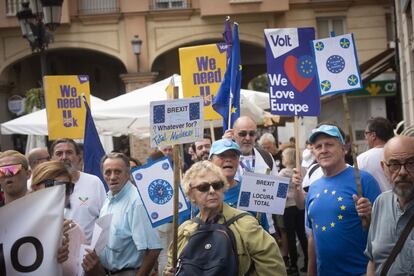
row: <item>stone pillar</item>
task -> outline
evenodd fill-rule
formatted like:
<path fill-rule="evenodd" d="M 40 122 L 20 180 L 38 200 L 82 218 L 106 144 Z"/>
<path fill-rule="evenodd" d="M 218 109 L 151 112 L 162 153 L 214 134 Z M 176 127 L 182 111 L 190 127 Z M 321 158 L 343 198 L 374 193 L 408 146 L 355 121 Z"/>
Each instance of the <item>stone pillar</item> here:
<path fill-rule="evenodd" d="M 124 83 L 126 88 L 127 93 L 140 88 L 144 87 L 153 83 L 158 75 L 158 72 L 142 72 L 144 73 L 139 73 L 121 74 L 120 77 Z M 139 138 L 133 135 L 129 135 L 130 150 L 131 156 L 138 159 L 143 163 L 145 163 L 147 158 L 152 151 L 150 144 L 149 137 L 145 138 Z"/>
<path fill-rule="evenodd" d="M 8 98 L 11 96 L 10 93 L 14 87 L 13 86 L 8 84 L 0 83 L 0 123 L 3 123 L 8 121 L 12 119 L 11 113 L 9 112 L 8 107 Z M 0 135 L 0 145 L 1 151 L 12 149 L 14 148 L 13 144 L 12 137 L 11 135 Z"/>

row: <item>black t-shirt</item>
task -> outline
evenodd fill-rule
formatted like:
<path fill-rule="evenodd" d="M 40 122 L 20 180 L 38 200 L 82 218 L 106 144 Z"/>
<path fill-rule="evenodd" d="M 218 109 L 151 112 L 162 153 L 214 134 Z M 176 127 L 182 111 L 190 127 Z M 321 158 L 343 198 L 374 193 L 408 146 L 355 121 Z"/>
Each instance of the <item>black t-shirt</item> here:
<path fill-rule="evenodd" d="M 282 152 L 280 149 L 276 154 L 272 156 L 275 162 L 275 166 L 277 167 L 278 171 L 278 173 L 281 169 L 285 168 L 282 163 Z"/>

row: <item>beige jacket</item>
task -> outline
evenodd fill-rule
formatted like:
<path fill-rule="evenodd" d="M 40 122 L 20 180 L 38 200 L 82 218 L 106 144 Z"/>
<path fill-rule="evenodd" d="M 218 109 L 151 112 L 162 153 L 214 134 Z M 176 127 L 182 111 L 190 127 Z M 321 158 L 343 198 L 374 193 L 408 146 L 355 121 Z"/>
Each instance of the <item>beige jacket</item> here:
<path fill-rule="evenodd" d="M 273 237 L 268 234 L 258 223 L 256 219 L 252 216 L 248 215 L 239 219 L 229 226 L 233 232 L 236 240 L 239 263 L 239 275 L 244 275 L 248 272 L 251 265 L 254 264 L 254 271 L 249 275 L 286 275 L 286 269 L 278 247 Z M 192 234 L 197 229 L 197 223 L 189 220 L 181 225 L 178 230 L 178 239 L 177 243 L 178 251 L 178 257 L 187 244 Z M 224 203 L 223 206 L 223 215 L 226 221 L 244 211 L 233 208 Z M 168 266 L 172 267 L 172 246 L 171 244 L 168 253 Z M 217 223 L 225 223 L 222 217 Z"/>

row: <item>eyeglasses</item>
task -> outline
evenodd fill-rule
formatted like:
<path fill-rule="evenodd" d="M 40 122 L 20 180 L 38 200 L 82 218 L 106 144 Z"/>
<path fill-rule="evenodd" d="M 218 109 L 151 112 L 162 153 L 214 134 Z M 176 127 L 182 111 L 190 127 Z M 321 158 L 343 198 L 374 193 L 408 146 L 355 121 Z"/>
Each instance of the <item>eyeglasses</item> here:
<path fill-rule="evenodd" d="M 391 161 L 388 163 L 385 161 L 382 162 L 388 167 L 388 168 L 391 172 L 395 173 L 400 171 L 402 166 L 404 166 L 404 167 L 407 172 L 414 173 L 414 158 L 403 163 L 400 163 L 395 161 Z"/>
<path fill-rule="evenodd" d="M 0 168 L 0 177 L 4 177 L 7 176 L 12 177 L 18 174 L 22 169 L 22 164 L 12 164 L 8 165 L 2 166 Z"/>
<path fill-rule="evenodd" d="M 199 185 L 190 188 L 192 189 L 196 189 L 200 192 L 202 192 L 204 193 L 209 191 L 210 189 L 210 185 L 216 191 L 222 189 L 224 186 L 224 182 L 223 181 L 219 181 L 210 183 L 205 182 Z M 191 184 L 190 185 L 191 187 Z"/>
<path fill-rule="evenodd" d="M 255 137 L 256 135 L 256 131 L 240 131 L 239 133 L 238 131 L 238 136 L 242 137 L 246 137 L 248 135 L 251 137 Z"/>
<path fill-rule="evenodd" d="M 376 133 L 372 131 L 364 131 L 364 134 L 367 135 L 371 133 Z"/>
<path fill-rule="evenodd" d="M 66 195 L 68 196 L 72 194 L 74 189 L 74 184 L 73 182 L 57 180 L 55 179 L 47 179 L 38 184 L 44 184 L 45 186 L 45 188 L 52 187 L 58 185 L 65 185 L 66 187 Z"/>

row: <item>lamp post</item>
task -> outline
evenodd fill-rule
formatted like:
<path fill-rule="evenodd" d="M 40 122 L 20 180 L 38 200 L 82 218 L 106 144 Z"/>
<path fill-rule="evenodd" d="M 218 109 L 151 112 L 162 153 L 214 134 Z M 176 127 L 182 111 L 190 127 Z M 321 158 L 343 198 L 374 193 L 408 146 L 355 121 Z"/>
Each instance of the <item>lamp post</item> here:
<path fill-rule="evenodd" d="M 133 48 L 134 54 L 136 55 L 137 61 L 137 71 L 139 74 L 140 70 L 140 64 L 139 59 L 141 51 L 142 42 L 143 42 L 139 37 L 138 35 L 135 35 L 133 39 L 131 40 L 131 44 Z"/>
<path fill-rule="evenodd" d="M 22 7 L 18 13 L 16 14 L 20 25 L 23 37 L 29 41 L 32 52 L 38 52 L 40 55 L 42 77 L 47 74 L 46 53 L 49 43 L 53 42 L 53 35 L 51 32 L 55 30 L 60 25 L 61 11 L 63 0 L 34 0 L 26 1 L 28 0 L 22 2 Z"/>

